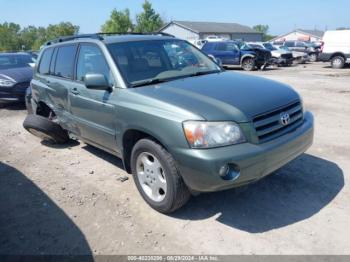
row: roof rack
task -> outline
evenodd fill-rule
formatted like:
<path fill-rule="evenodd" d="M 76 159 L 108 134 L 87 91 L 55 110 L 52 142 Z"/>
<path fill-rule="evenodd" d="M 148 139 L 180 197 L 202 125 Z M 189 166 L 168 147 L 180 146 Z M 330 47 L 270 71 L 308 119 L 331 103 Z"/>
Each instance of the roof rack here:
<path fill-rule="evenodd" d="M 142 33 L 132 32 L 122 32 L 124 33 L 118 32 L 111 32 L 105 33 L 99 32 L 101 33 L 97 33 L 97 35 L 157 35 L 173 37 L 175 36 L 167 33 L 161 32 Z"/>
<path fill-rule="evenodd" d="M 85 38 L 89 38 L 94 39 L 103 40 L 103 37 L 102 37 L 97 34 L 81 34 L 79 35 L 65 36 L 54 39 L 47 42 L 46 43 L 45 45 L 51 45 L 57 43 L 69 41 L 77 39 Z"/>
<path fill-rule="evenodd" d="M 145 33 L 141 33 L 127 32 L 123 33 L 117 32 L 111 32 L 105 33 L 99 32 L 101 33 L 87 34 L 82 34 L 78 35 L 66 36 L 60 37 L 49 41 L 45 43 L 46 46 L 62 42 L 70 41 L 72 40 L 86 38 L 101 40 L 105 39 L 103 37 L 103 36 L 120 35 L 159 35 L 163 36 L 174 37 L 173 35 L 166 33 L 161 32 Z"/>

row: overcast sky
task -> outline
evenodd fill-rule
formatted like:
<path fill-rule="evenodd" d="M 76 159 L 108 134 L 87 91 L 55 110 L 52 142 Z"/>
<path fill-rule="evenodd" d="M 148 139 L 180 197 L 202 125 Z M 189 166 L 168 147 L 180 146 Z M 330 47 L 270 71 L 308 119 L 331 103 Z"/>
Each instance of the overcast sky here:
<path fill-rule="evenodd" d="M 166 20 L 214 21 L 219 22 L 234 22 L 250 26 L 258 24 L 269 24 L 271 34 L 283 34 L 296 28 L 311 29 L 334 29 L 338 27 L 350 27 L 350 0 L 294 0 L 290 1 L 284 0 L 242 0 L 238 1 L 228 0 L 150 0 L 154 7 Z M 129 8 L 133 19 L 137 13 L 141 11 L 142 0 L 54 0 L 0 0 L 0 23 L 7 21 L 18 23 L 22 26 L 32 25 L 39 26 L 45 26 L 63 21 L 69 21 L 80 26 L 80 33 L 91 33 L 100 31 L 100 27 L 109 16 L 113 8 L 122 9 Z"/>

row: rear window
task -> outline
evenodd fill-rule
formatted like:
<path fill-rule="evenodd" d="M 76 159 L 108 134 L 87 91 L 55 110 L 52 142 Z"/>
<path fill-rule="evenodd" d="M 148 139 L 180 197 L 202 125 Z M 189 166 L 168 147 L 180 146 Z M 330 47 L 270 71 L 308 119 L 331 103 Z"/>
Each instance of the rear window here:
<path fill-rule="evenodd" d="M 60 77 L 71 79 L 73 78 L 75 57 L 77 46 L 75 45 L 69 45 L 67 46 L 63 46 L 58 48 L 58 50 L 56 59 L 55 70 L 54 75 Z"/>
<path fill-rule="evenodd" d="M 53 48 L 50 48 L 45 50 L 42 56 L 38 70 L 39 73 L 42 74 L 49 74 L 50 70 L 50 63 L 53 51 Z"/>

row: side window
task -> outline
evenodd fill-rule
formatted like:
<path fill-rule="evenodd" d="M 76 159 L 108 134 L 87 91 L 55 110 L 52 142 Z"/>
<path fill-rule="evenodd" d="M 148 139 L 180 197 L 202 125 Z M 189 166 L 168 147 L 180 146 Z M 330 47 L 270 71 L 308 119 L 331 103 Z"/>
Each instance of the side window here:
<path fill-rule="evenodd" d="M 285 42 L 285 46 L 290 47 L 294 47 L 294 42 Z"/>
<path fill-rule="evenodd" d="M 53 48 L 49 48 L 51 49 L 46 49 L 43 54 L 39 65 L 38 72 L 41 74 L 49 74 L 50 70 L 50 63 L 53 52 Z"/>
<path fill-rule="evenodd" d="M 62 46 L 58 48 L 55 66 L 55 70 L 54 75 L 60 77 L 71 79 L 73 78 L 74 66 L 75 57 L 77 46 L 75 45 L 69 45 L 67 46 Z"/>
<path fill-rule="evenodd" d="M 104 75 L 108 82 L 112 85 L 114 84 L 110 69 L 105 59 L 104 55 L 98 46 L 90 44 L 82 44 L 80 48 L 77 64 L 76 79 L 79 81 L 84 81 L 85 74 L 100 74 Z"/>
<path fill-rule="evenodd" d="M 217 43 L 215 49 L 215 50 L 220 51 L 227 51 L 227 47 L 226 43 Z"/>
<path fill-rule="evenodd" d="M 301 42 L 297 42 L 296 45 L 296 47 L 305 47 L 305 44 Z"/>

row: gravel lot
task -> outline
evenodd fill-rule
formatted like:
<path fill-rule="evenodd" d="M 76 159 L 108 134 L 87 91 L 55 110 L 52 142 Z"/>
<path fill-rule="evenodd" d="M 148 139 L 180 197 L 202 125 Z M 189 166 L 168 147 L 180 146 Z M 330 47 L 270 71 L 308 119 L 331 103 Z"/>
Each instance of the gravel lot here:
<path fill-rule="evenodd" d="M 127 176 L 119 159 L 83 143 L 74 142 L 59 147 L 46 145 L 23 129 L 22 123 L 27 111 L 19 106 L 11 106 L 0 110 L 0 254 L 209 254 L 350 254 L 350 177 L 350 69 L 334 70 L 322 63 L 311 64 L 249 73 L 291 84 L 303 97 L 306 108 L 315 113 L 316 125 L 314 145 L 304 154 L 272 175 L 243 189 L 206 194 L 193 198 L 184 208 L 169 216 L 159 214 L 147 206 L 138 193 L 131 177 L 122 183 L 121 178 Z"/>

